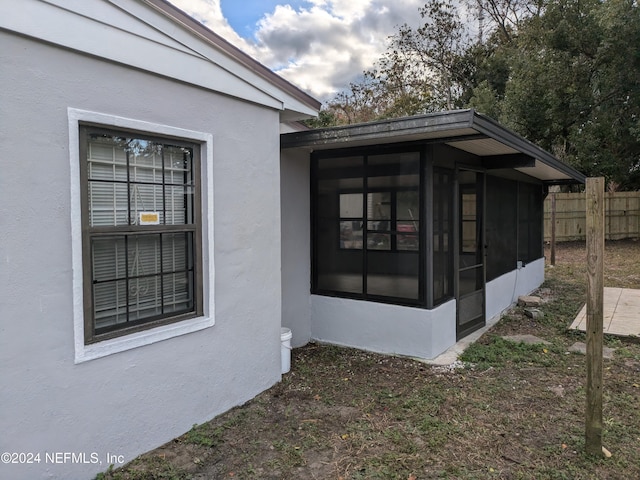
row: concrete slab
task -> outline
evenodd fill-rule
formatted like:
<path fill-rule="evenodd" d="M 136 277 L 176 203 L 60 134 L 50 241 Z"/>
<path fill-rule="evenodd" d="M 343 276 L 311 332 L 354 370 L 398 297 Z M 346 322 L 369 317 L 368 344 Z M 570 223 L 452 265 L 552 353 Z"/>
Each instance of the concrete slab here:
<path fill-rule="evenodd" d="M 518 306 L 533 307 L 537 307 L 541 305 L 542 304 L 542 300 L 540 297 L 536 296 L 531 296 L 527 295 L 529 296 L 519 296 L 517 302 Z"/>
<path fill-rule="evenodd" d="M 640 337 L 640 290 L 636 289 L 629 289 L 605 287 L 604 290 L 603 321 L 603 330 L 605 334 L 609 334 L 621 336 L 633 336 Z M 575 330 L 586 331 L 586 304 L 580 311 L 576 317 L 570 328 Z"/>
<path fill-rule="evenodd" d="M 571 346 L 569 347 L 568 351 L 572 353 L 576 353 L 586 355 L 586 351 L 587 347 L 585 343 L 581 342 L 576 342 Z M 603 359 L 611 359 L 614 357 L 615 349 L 609 347 L 603 346 Z"/>

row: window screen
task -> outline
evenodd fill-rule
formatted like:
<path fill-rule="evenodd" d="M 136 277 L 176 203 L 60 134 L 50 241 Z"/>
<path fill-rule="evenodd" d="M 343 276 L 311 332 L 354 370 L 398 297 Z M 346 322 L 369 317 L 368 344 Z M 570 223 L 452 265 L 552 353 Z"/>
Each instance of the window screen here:
<path fill-rule="evenodd" d="M 517 264 L 518 230 L 518 182 L 493 176 L 487 176 L 486 232 L 487 254 L 487 280 L 492 280 L 515 269 Z"/>
<path fill-rule="evenodd" d="M 520 182 L 518 194 L 518 260 L 527 263 L 543 257 L 543 191 L 540 185 L 531 184 Z"/>
<path fill-rule="evenodd" d="M 412 303 L 420 300 L 420 246 L 419 237 L 421 216 L 420 171 L 420 155 L 416 152 L 404 153 L 314 159 L 314 237 L 313 290 L 317 292 L 340 293 L 363 298 L 397 298 Z"/>

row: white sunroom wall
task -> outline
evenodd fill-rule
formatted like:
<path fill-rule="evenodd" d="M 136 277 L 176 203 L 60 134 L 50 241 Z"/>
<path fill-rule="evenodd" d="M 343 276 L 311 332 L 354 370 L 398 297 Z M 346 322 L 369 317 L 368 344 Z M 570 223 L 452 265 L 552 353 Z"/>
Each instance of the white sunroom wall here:
<path fill-rule="evenodd" d="M 486 289 L 486 317 L 488 321 L 493 319 L 498 320 L 500 315 L 517 301 L 518 297 L 522 295 L 527 295 L 539 287 L 544 282 L 544 273 L 545 259 L 541 258 L 502 275 L 491 281 L 487 282 Z"/>

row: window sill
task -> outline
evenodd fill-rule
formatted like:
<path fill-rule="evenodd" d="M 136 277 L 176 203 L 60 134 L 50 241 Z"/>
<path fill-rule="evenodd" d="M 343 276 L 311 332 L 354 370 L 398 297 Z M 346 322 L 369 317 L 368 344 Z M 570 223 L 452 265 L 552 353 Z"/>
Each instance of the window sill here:
<path fill-rule="evenodd" d="M 169 324 L 131 334 L 125 336 L 87 345 L 82 342 L 76 342 L 75 349 L 75 358 L 74 363 L 77 364 L 147 345 L 190 333 L 196 332 L 210 327 L 214 325 L 214 319 L 211 317 L 199 317 L 188 320 L 185 320 L 178 323 Z"/>

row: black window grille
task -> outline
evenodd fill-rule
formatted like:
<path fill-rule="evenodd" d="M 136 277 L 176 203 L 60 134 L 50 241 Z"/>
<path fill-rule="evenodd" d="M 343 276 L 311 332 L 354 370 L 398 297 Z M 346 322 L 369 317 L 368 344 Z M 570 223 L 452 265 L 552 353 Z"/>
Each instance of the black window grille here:
<path fill-rule="evenodd" d="M 85 324 L 85 342 L 90 343 L 158 325 L 193 317 L 202 314 L 201 276 L 199 150 L 198 145 L 142 135 L 83 126 L 81 130 L 81 165 Z"/>

